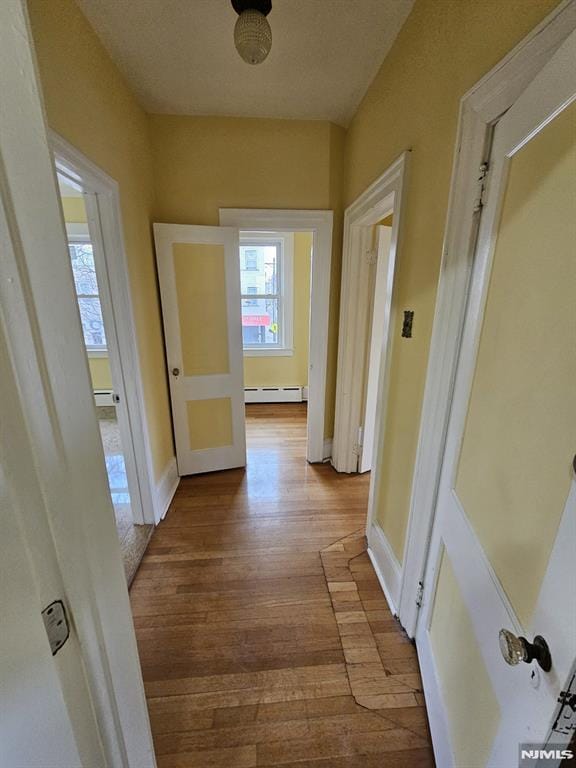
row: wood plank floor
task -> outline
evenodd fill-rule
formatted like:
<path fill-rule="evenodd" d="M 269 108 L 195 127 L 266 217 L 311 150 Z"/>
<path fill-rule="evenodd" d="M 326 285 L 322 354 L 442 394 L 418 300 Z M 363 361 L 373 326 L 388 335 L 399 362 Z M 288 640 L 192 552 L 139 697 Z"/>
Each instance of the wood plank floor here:
<path fill-rule="evenodd" d="M 305 460 L 306 407 L 300 404 L 247 406 L 248 469 L 183 478 L 167 517 L 155 531 L 130 593 L 159 768 L 251 768 L 258 765 L 288 768 L 420 768 L 434 766 L 415 650 L 389 612 L 366 552 L 363 538 L 369 477 L 339 475 L 328 465 L 308 465 Z"/>

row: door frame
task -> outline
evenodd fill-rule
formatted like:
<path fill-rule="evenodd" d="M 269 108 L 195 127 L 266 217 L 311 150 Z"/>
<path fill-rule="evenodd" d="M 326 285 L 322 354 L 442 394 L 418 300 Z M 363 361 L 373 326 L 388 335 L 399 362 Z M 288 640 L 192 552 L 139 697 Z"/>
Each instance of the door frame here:
<path fill-rule="evenodd" d="M 473 261 L 494 125 L 502 114 L 509 109 L 576 26 L 576 0 L 566 0 L 555 9 L 500 62 L 461 98 L 438 289 L 415 464 L 398 608 L 399 619 L 410 637 L 415 635 L 436 504 L 457 366 Z"/>
<path fill-rule="evenodd" d="M 71 636 L 77 638 L 89 691 L 88 702 L 95 718 L 106 764 L 128 768 L 153 768 L 156 762 L 126 582 L 93 404 L 93 397 L 67 247 L 54 164 L 51 154 L 26 7 L 22 0 L 8 0 L 0 6 L 0 89 L 3 95 L 0 135 L 2 215 L 0 222 L 2 248 L 0 288 L 4 333 L 15 383 L 13 388 L 26 424 L 26 434 L 14 437 L 20 442 L 25 438 L 32 455 L 40 500 L 20 498 L 15 502 L 27 504 L 28 540 L 36 568 L 51 548 L 61 585 L 50 597 L 63 600 L 71 620 Z M 63 687 L 70 684 L 69 654 L 65 645 L 53 662 Z M 81 726 L 74 730 L 78 739 L 84 739 Z"/>
<path fill-rule="evenodd" d="M 127 475 L 137 486 L 138 494 L 133 502 L 130 487 L 133 522 L 137 524 L 157 524 L 167 511 L 157 497 L 143 391 L 126 254 L 124 244 L 118 183 L 57 133 L 50 131 L 49 138 L 57 171 L 83 190 L 90 235 L 101 257 L 97 273 L 105 320 L 112 329 L 108 339 L 110 364 L 114 375 L 113 385 L 118 387 L 117 394 L 125 401 L 127 430 L 120 421 L 122 446 L 126 453 Z"/>
<path fill-rule="evenodd" d="M 220 226 L 235 226 L 241 231 L 313 232 L 313 252 L 311 274 L 310 330 L 309 339 L 308 413 L 307 422 L 307 460 L 312 463 L 318 463 L 330 457 L 332 450 L 331 440 L 325 440 L 324 429 L 325 419 L 331 272 L 333 215 L 332 210 L 296 210 L 219 208 Z"/>
<path fill-rule="evenodd" d="M 378 388 L 377 419 L 384 419 L 389 378 L 390 350 L 393 330 L 390 326 L 395 266 L 401 244 L 400 240 L 404 215 L 406 180 L 410 151 L 405 151 L 345 210 L 344 219 L 343 250 L 340 307 L 336 398 L 332 464 L 338 472 L 354 473 L 358 470 L 361 437 L 360 433 L 365 386 L 364 377 L 357 373 L 366 370 L 369 350 L 368 342 L 371 329 L 369 313 L 370 301 L 370 268 L 374 255 L 366 240 L 366 228 L 373 226 L 394 211 L 389 258 L 385 317 L 388 321 L 382 348 L 382 361 Z M 380 451 L 373 451 L 373 466 L 377 468 L 382 450 L 380 445 Z M 379 430 L 375 430 L 375 447 L 379 444 Z M 372 489 L 376 472 L 372 472 L 371 485 Z M 371 492 L 370 510 L 373 501 Z"/>

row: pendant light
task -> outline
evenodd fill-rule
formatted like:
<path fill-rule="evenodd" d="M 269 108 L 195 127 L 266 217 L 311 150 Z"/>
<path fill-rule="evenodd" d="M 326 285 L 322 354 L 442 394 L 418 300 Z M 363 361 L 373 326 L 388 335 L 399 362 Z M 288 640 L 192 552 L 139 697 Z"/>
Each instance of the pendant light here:
<path fill-rule="evenodd" d="M 235 46 L 242 59 L 246 62 L 253 65 L 262 63 L 269 54 L 272 44 L 272 32 L 266 16 L 270 13 L 272 5 L 271 0 L 232 0 L 232 6 L 239 16 L 234 29 L 234 38 Z"/>

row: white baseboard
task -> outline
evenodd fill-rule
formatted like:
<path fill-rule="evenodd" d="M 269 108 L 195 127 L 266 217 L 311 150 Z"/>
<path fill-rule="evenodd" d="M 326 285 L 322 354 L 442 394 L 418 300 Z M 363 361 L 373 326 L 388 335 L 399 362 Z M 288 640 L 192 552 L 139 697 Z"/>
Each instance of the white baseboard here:
<path fill-rule="evenodd" d="M 368 532 L 368 553 L 383 591 L 392 613 L 396 616 L 399 601 L 401 578 L 401 566 L 397 559 L 380 527 L 373 523 Z"/>
<path fill-rule="evenodd" d="M 308 396 L 309 390 L 308 386 L 304 386 L 303 388 L 302 386 L 302 400 L 307 401 L 308 401 Z"/>
<path fill-rule="evenodd" d="M 332 438 L 324 439 L 323 450 L 323 460 L 325 461 L 331 458 L 332 454 L 332 450 L 333 440 Z"/>
<path fill-rule="evenodd" d="M 164 518 L 178 486 L 180 479 L 178 472 L 176 459 L 173 457 L 166 467 L 160 479 L 156 484 L 155 503 L 155 518 L 157 524 Z"/>
<path fill-rule="evenodd" d="M 303 398 L 303 388 L 300 386 L 295 386 L 283 387 L 280 386 L 276 387 L 245 387 L 245 403 L 263 403 L 286 402 L 302 402 Z"/>

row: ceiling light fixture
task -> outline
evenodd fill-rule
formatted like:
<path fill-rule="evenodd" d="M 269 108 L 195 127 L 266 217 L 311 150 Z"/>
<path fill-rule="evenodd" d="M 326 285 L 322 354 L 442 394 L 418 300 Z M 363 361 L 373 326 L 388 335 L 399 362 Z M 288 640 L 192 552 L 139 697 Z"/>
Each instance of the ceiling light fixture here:
<path fill-rule="evenodd" d="M 271 0 L 232 0 L 232 6 L 239 16 L 234 29 L 234 38 L 235 46 L 242 59 L 246 62 L 253 65 L 261 63 L 265 60 L 269 53 L 272 45 L 272 32 L 266 16 L 270 13 L 272 5 Z"/>

